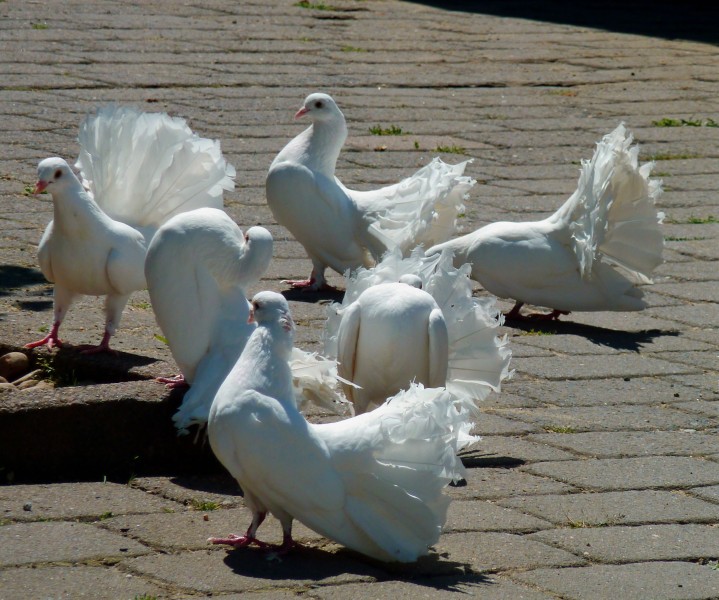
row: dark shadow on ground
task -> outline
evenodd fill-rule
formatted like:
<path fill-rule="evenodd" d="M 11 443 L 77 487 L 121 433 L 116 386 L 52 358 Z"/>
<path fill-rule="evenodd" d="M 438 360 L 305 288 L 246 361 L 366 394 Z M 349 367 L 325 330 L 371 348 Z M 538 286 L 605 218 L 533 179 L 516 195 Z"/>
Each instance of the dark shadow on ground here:
<path fill-rule="evenodd" d="M 307 291 L 302 289 L 292 288 L 281 292 L 287 301 L 293 301 L 309 303 L 328 302 L 342 302 L 344 295 L 344 290 L 334 289 L 315 291 Z"/>
<path fill-rule="evenodd" d="M 223 469 L 213 475 L 204 474 L 200 475 L 188 475 L 172 477 L 169 479 L 174 484 L 187 489 L 206 493 L 228 495 L 242 497 L 243 494 L 236 480 Z"/>
<path fill-rule="evenodd" d="M 6 296 L 10 294 L 10 290 L 27 287 L 48 282 L 38 268 L 31 268 L 14 265 L 0 265 L 0 296 Z"/>
<path fill-rule="evenodd" d="M 586 0 L 582 2 L 569 2 L 559 0 L 411 0 L 417 4 L 423 4 L 443 9 L 556 23 L 668 39 L 681 39 L 715 44 L 719 43 L 719 2 L 692 0 L 679 3 L 673 0 L 640 0 L 632 2 L 609 0 Z"/>
<path fill-rule="evenodd" d="M 522 459 L 506 456 L 502 456 L 494 454 L 482 453 L 476 451 L 462 452 L 457 454 L 466 468 L 515 468 L 523 465 L 527 462 Z"/>
<path fill-rule="evenodd" d="M 564 320 L 552 321 L 545 321 L 541 320 L 529 321 L 507 320 L 506 325 L 515 329 L 551 334 L 575 335 L 583 337 L 600 346 L 605 346 L 620 350 L 625 350 L 637 352 L 646 344 L 651 343 L 655 338 L 667 336 L 677 337 L 681 333 L 676 330 L 664 330 L 656 329 L 636 331 L 626 331 L 616 330 Z M 566 316 L 561 319 L 570 319 Z"/>
<path fill-rule="evenodd" d="M 448 555 L 430 554 L 413 563 L 384 563 L 370 559 L 352 551 L 342 549 L 337 552 L 330 552 L 309 546 L 300 546 L 284 556 L 276 558 L 264 551 L 254 547 L 229 550 L 224 560 L 225 564 L 236 574 L 246 577 L 283 581 L 329 582 L 336 578 L 342 578 L 345 582 L 348 574 L 365 578 L 369 577 L 381 580 L 410 580 L 416 584 L 439 590 L 446 590 L 466 593 L 466 590 L 458 588 L 457 584 L 487 584 L 491 582 L 485 577 L 472 572 L 471 565 L 448 560 Z"/>

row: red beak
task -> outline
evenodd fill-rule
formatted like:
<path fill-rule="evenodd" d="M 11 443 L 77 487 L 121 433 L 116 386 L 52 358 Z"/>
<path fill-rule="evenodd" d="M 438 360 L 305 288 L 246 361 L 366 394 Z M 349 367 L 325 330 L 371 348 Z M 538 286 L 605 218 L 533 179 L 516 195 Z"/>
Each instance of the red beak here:
<path fill-rule="evenodd" d="M 294 116 L 294 119 L 297 119 L 303 116 L 309 112 L 309 108 L 303 107 L 298 110 Z"/>
<path fill-rule="evenodd" d="M 45 181 L 39 180 L 38 180 L 32 193 L 36 195 L 42 193 L 47 187 L 49 183 Z"/>

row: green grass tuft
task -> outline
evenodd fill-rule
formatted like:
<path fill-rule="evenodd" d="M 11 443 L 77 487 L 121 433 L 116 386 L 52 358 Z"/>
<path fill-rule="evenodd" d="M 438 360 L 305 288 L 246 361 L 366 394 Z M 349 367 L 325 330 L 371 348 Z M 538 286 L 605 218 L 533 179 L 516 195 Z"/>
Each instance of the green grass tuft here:
<path fill-rule="evenodd" d="M 435 152 L 445 153 L 449 154 L 453 154 L 466 155 L 467 153 L 465 148 L 460 146 L 454 145 L 439 145 L 435 148 Z"/>
<path fill-rule="evenodd" d="M 543 429 L 548 432 L 557 433 L 567 434 L 576 433 L 575 429 L 569 426 L 544 426 Z"/>
<path fill-rule="evenodd" d="M 658 120 L 652 121 L 652 125 L 656 127 L 719 127 L 719 123 L 712 118 L 702 119 L 701 118 L 697 119 L 693 118 L 687 119 L 679 119 L 666 117 Z"/>
<path fill-rule="evenodd" d="M 219 504 L 215 502 L 211 501 L 206 501 L 194 499 L 190 500 L 190 505 L 193 510 L 206 512 L 211 511 L 217 510 L 219 508 Z"/>
<path fill-rule="evenodd" d="M 375 125 L 377 126 L 370 127 L 369 130 L 373 135 L 384 136 L 392 136 L 407 135 L 409 132 L 403 132 L 402 128 L 394 125 L 384 128 L 379 125 Z"/>
<path fill-rule="evenodd" d="M 336 7 L 326 4 L 323 2 L 312 2 L 308 0 L 301 0 L 293 5 L 297 7 L 316 10 L 329 11 L 336 10 Z"/>

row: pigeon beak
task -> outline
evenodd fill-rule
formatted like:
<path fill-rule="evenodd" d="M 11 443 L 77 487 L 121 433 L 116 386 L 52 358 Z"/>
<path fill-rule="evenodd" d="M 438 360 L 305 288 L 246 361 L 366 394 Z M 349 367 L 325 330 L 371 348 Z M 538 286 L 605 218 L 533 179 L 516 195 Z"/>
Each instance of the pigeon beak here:
<path fill-rule="evenodd" d="M 309 112 L 309 109 L 303 106 L 303 107 L 298 110 L 294 116 L 294 120 L 300 118 Z"/>
<path fill-rule="evenodd" d="M 38 180 L 33 191 L 33 194 L 37 195 L 45 191 L 45 190 L 49 184 L 50 183 L 42 180 Z"/>

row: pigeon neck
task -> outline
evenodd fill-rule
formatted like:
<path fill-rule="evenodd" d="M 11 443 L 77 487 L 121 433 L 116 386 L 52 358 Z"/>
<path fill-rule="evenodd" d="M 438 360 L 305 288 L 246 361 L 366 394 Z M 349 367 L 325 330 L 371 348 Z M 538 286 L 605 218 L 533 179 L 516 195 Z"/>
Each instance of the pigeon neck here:
<path fill-rule="evenodd" d="M 302 139 L 303 151 L 303 157 L 302 162 L 312 171 L 319 172 L 332 179 L 334 178 L 336 163 L 347 136 L 347 129 L 344 121 L 317 121 L 301 134 L 306 139 Z"/>
<path fill-rule="evenodd" d="M 97 204 L 78 181 L 64 189 L 53 194 L 53 215 L 54 226 L 68 233 L 82 234 L 91 230 L 91 225 L 106 217 Z"/>
<path fill-rule="evenodd" d="M 284 331 L 279 323 L 272 323 L 259 325 L 249 339 L 236 366 L 235 380 L 243 387 L 254 390 L 277 399 L 281 402 L 287 401 L 294 405 L 294 396 L 292 388 L 292 376 L 288 361 L 291 353 L 293 342 L 293 336 L 291 332 Z"/>

